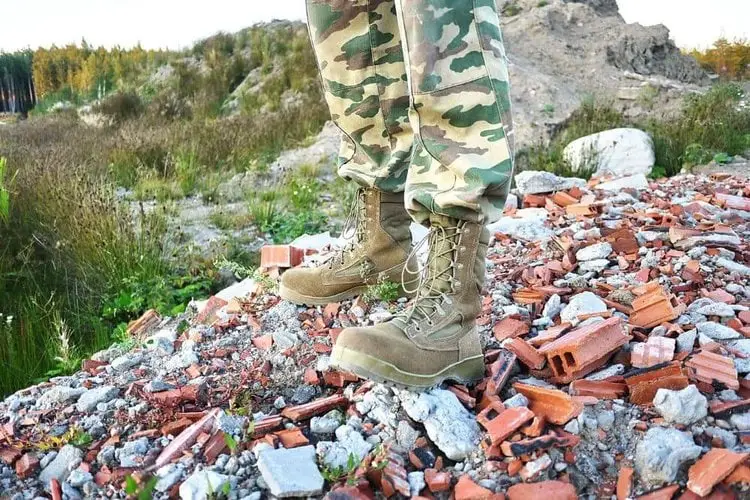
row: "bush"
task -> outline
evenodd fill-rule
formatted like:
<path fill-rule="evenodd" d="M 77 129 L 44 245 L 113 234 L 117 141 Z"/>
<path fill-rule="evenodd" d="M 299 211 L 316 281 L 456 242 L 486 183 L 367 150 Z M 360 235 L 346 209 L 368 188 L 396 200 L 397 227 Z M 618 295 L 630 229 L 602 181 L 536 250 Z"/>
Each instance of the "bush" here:
<path fill-rule="evenodd" d="M 140 116 L 144 110 L 144 106 L 139 95 L 131 91 L 126 92 L 118 92 L 105 98 L 93 107 L 94 111 L 108 117 L 114 123 L 121 123 L 127 120 Z"/>

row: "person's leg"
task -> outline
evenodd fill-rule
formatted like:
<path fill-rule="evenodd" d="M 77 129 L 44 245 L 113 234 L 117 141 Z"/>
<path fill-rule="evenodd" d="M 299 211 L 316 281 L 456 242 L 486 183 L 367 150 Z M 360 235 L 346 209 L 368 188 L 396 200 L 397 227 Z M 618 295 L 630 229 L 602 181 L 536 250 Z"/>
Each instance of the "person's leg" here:
<path fill-rule="evenodd" d="M 345 134 L 339 159 L 339 174 L 353 180 L 363 187 L 394 193 L 403 192 L 412 150 L 413 136 L 408 117 L 409 103 L 406 71 L 395 9 L 394 0 L 307 0 L 308 20 L 311 38 L 320 69 L 325 96 L 333 120 Z"/>
<path fill-rule="evenodd" d="M 475 320 L 481 309 L 480 294 L 485 275 L 485 263 L 489 234 L 484 225 L 500 217 L 512 177 L 513 157 L 507 67 L 494 0 L 396 0 L 408 71 L 411 100 L 410 119 L 417 136 L 413 159 L 406 182 L 406 205 L 414 219 L 430 227 L 428 260 L 413 305 L 391 321 L 374 327 L 345 329 L 339 336 L 331 357 L 333 365 L 365 377 L 413 388 L 428 388 L 449 379 L 469 384 L 484 375 L 483 355 Z"/>
<path fill-rule="evenodd" d="M 361 187 L 352 210 L 353 237 L 352 243 L 322 266 L 315 268 L 295 268 L 283 274 L 280 286 L 280 296 L 292 302 L 313 305 L 335 302 L 364 293 L 368 286 L 384 280 L 399 282 L 411 248 L 410 218 L 405 208 L 403 191 L 413 144 L 413 135 L 408 118 L 409 99 L 407 91 L 406 72 L 393 0 L 307 0 L 308 18 L 311 38 L 320 68 L 325 95 L 333 120 L 345 134 L 339 159 L 339 174 L 358 183 Z"/>

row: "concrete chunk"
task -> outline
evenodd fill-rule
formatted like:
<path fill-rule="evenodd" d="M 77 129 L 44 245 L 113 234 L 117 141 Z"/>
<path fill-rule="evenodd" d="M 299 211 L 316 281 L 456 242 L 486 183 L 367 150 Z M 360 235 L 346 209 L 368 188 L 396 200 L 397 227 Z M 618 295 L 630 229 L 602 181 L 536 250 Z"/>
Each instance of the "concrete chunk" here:
<path fill-rule="evenodd" d="M 271 449 L 261 452 L 258 461 L 258 468 L 272 495 L 280 498 L 317 495 L 322 492 L 324 480 L 317 467 L 315 449 L 312 445 L 291 449 Z"/>

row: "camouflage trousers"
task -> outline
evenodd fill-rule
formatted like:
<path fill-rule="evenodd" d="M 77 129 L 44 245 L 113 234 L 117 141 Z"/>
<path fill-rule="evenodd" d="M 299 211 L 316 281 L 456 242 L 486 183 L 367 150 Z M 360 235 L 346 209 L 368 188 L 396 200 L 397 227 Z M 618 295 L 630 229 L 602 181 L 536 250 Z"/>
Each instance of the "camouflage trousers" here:
<path fill-rule="evenodd" d="M 333 120 L 345 134 L 339 158 L 339 174 L 364 186 L 391 192 L 405 192 L 406 207 L 417 222 L 425 222 L 431 212 L 483 224 L 500 218 L 513 172 L 513 142 L 508 69 L 495 0 L 307 0 L 307 11 L 311 37 L 320 69 L 326 98 Z"/>

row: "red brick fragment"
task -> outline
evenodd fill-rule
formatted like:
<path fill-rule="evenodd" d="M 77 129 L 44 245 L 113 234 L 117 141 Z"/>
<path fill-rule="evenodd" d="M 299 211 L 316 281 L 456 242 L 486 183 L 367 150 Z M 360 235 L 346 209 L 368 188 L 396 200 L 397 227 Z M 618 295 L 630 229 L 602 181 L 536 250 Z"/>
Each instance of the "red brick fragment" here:
<path fill-rule="evenodd" d="M 488 431 L 490 444 L 497 445 L 509 437 L 524 425 L 534 418 L 534 413 L 526 407 L 517 407 L 506 409 L 500 404 L 492 404 L 477 416 L 477 421 Z"/>
<path fill-rule="evenodd" d="M 627 385 L 623 382 L 595 381 L 580 379 L 571 382 L 569 391 L 572 396 L 592 396 L 601 399 L 618 399 L 623 397 L 627 392 Z"/>
<path fill-rule="evenodd" d="M 223 307 L 227 305 L 227 301 L 215 296 L 211 296 L 206 302 L 199 313 L 195 317 L 193 320 L 194 324 L 212 324 L 216 319 L 216 313 Z"/>
<path fill-rule="evenodd" d="M 645 285 L 644 293 L 635 299 L 632 304 L 634 312 L 630 316 L 629 321 L 632 325 L 644 328 L 650 328 L 672 320 L 678 317 L 682 310 L 681 306 L 673 295 L 668 294 L 656 281 Z"/>
<path fill-rule="evenodd" d="M 174 460 L 179 458 L 182 453 L 196 443 L 201 434 L 212 428 L 221 411 L 220 409 L 213 409 L 202 418 L 186 429 L 169 444 L 161 453 L 157 458 L 155 462 L 156 467 L 160 467 Z"/>
<path fill-rule="evenodd" d="M 627 500 L 631 495 L 633 475 L 634 475 L 634 470 L 632 467 L 624 466 L 620 468 L 618 476 L 616 491 L 617 500 Z"/>
<path fill-rule="evenodd" d="M 515 338 L 507 340 L 503 343 L 503 347 L 514 353 L 520 361 L 530 368 L 533 369 L 542 369 L 546 362 L 546 358 L 524 340 L 519 338 Z"/>
<path fill-rule="evenodd" d="M 317 373 L 315 369 L 309 367 L 305 369 L 304 376 L 304 383 L 311 385 L 319 385 L 320 381 Z"/>
<path fill-rule="evenodd" d="M 170 422 L 166 424 L 161 427 L 161 433 L 165 436 L 170 435 L 175 436 L 183 431 L 193 423 L 193 421 L 187 418 L 180 418 L 180 419 Z"/>
<path fill-rule="evenodd" d="M 147 311 L 139 318 L 130 322 L 127 327 L 127 334 L 132 337 L 138 338 L 143 336 L 152 328 L 158 325 L 162 319 L 156 310 L 152 309 Z"/>
<path fill-rule="evenodd" d="M 309 418 L 329 411 L 336 407 L 345 406 L 348 402 L 347 398 L 342 395 L 335 395 L 324 398 L 302 405 L 287 407 L 281 412 L 283 416 L 295 422 Z"/>
<path fill-rule="evenodd" d="M 522 321 L 510 317 L 506 317 L 497 323 L 493 328 L 493 333 L 497 340 L 502 341 L 506 339 L 519 337 L 528 333 L 530 329 L 529 325 Z"/>
<path fill-rule="evenodd" d="M 573 418 L 577 417 L 583 410 L 583 404 L 576 401 L 567 394 L 560 390 L 519 383 L 515 383 L 513 386 L 517 391 L 525 396 L 529 401 L 529 407 L 536 416 L 542 417 L 554 424 L 563 425 Z"/>
<path fill-rule="evenodd" d="M 203 448 L 204 460 L 209 464 L 213 464 L 220 455 L 228 451 L 228 447 L 224 432 L 218 431 L 212 435 Z"/>
<path fill-rule="evenodd" d="M 35 474 L 39 467 L 39 460 L 35 453 L 26 453 L 15 464 L 16 475 L 21 479 L 25 479 L 30 477 Z"/>
<path fill-rule="evenodd" d="M 304 435 L 299 428 L 295 428 L 291 429 L 287 429 L 276 433 L 284 448 L 294 448 L 302 446 L 309 444 L 309 440 Z"/>
<path fill-rule="evenodd" d="M 15 447 L 9 446 L 0 447 L 0 460 L 4 461 L 8 466 L 12 466 L 17 459 L 21 458 L 22 452 L 21 450 Z"/>
<path fill-rule="evenodd" d="M 567 383 L 584 376 L 601 367 L 613 353 L 626 343 L 631 338 L 625 332 L 622 320 L 618 317 L 613 317 L 604 321 L 576 329 L 545 345 L 539 349 L 540 353 L 546 356 L 554 376 L 552 380 L 558 383 Z"/>
<path fill-rule="evenodd" d="M 328 385 L 339 387 L 343 387 L 348 382 L 355 382 L 359 380 L 357 376 L 351 373 L 332 370 L 324 373 L 323 376 L 324 382 Z"/>
<path fill-rule="evenodd" d="M 542 481 L 534 483 L 522 483 L 511 486 L 507 492 L 507 496 L 508 500 L 577 500 L 578 496 L 576 492 L 575 488 L 572 484 L 556 480 L 551 480 L 547 481 Z"/>
<path fill-rule="evenodd" d="M 102 361 L 98 361 L 87 359 L 82 362 L 82 370 L 87 372 L 92 375 L 96 375 L 102 367 L 107 365 L 108 363 Z"/>
<path fill-rule="evenodd" d="M 750 484 L 750 466 L 741 464 L 728 476 L 724 480 L 724 484 Z"/>
<path fill-rule="evenodd" d="M 265 270 L 273 268 L 280 268 L 282 269 L 294 267 L 302 263 L 304 256 L 304 250 L 290 245 L 265 245 L 261 250 L 261 258 L 260 267 Z"/>
<path fill-rule="evenodd" d="M 645 405 L 651 403 L 658 389 L 663 388 L 673 390 L 679 390 L 683 389 L 689 385 L 689 380 L 682 370 L 678 362 L 673 362 L 665 366 L 654 367 L 649 369 L 639 370 L 624 377 L 630 394 L 630 402 L 634 404 Z"/>
<path fill-rule="evenodd" d="M 462 475 L 459 479 L 454 490 L 454 500 L 487 500 L 491 499 L 493 495 L 492 491 L 481 486 L 476 483 L 467 475 Z"/>
<path fill-rule="evenodd" d="M 635 343 L 631 352 L 631 363 L 634 367 L 641 368 L 648 368 L 663 363 L 672 361 L 674 355 L 676 344 L 675 339 L 664 337 L 649 337 L 646 343 Z"/>
<path fill-rule="evenodd" d="M 63 500 L 62 492 L 62 488 L 60 482 L 56 479 L 50 479 L 49 489 L 52 499 L 53 500 Z"/>
<path fill-rule="evenodd" d="M 712 491 L 713 487 L 731 474 L 735 468 L 747 459 L 749 453 L 736 453 L 725 449 L 717 448 L 713 448 L 693 465 L 690 468 L 688 472 L 688 481 L 687 485 L 688 489 L 700 496 L 706 496 Z"/>
<path fill-rule="evenodd" d="M 271 348 L 273 344 L 273 336 L 269 334 L 255 337 L 252 340 L 253 345 L 258 349 L 263 350 L 267 350 Z"/>
<path fill-rule="evenodd" d="M 488 395 L 497 396 L 505 385 L 515 365 L 516 360 L 516 356 L 508 351 L 504 350 L 500 350 L 497 360 L 489 365 L 489 377 L 488 377 L 485 391 Z"/>
<path fill-rule="evenodd" d="M 450 488 L 452 476 L 449 472 L 439 472 L 435 469 L 429 468 L 431 469 L 425 469 L 424 474 L 425 481 L 430 491 L 434 493 L 446 491 Z"/>
<path fill-rule="evenodd" d="M 691 379 L 710 384 L 719 383 L 724 385 L 730 389 L 739 389 L 740 386 L 735 366 L 731 358 L 703 350 L 685 362 L 685 366 L 688 367 L 688 374 Z"/>

